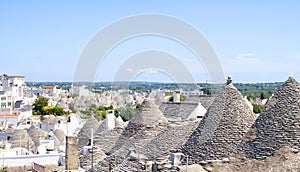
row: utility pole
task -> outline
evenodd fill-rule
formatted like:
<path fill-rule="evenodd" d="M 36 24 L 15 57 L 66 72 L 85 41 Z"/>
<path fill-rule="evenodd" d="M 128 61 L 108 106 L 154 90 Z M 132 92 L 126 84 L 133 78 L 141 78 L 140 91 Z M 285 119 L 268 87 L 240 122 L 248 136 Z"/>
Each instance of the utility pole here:
<path fill-rule="evenodd" d="M 91 166 L 92 172 L 94 171 L 93 168 L 93 162 L 94 164 L 93 159 L 93 145 L 92 148 L 92 157 L 91 164 L 92 168 Z"/>
<path fill-rule="evenodd" d="M 29 143 L 30 145 L 29 140 L 27 140 L 27 147 L 28 153 L 27 153 L 29 156 L 29 152 L 30 147 Z"/>
<path fill-rule="evenodd" d="M 188 172 L 188 155 L 186 155 L 187 160 L 186 163 L 186 172 Z"/>
<path fill-rule="evenodd" d="M 22 155 L 21 140 L 21 136 L 19 136 L 19 143 L 20 149 L 19 147 L 20 151 L 20 155 Z"/>
<path fill-rule="evenodd" d="M 93 161 L 93 153 L 94 155 L 93 148 L 93 129 L 91 129 L 91 143 L 92 149 L 91 162 L 91 166 L 92 172 L 94 171 L 93 166 L 94 162 Z"/>

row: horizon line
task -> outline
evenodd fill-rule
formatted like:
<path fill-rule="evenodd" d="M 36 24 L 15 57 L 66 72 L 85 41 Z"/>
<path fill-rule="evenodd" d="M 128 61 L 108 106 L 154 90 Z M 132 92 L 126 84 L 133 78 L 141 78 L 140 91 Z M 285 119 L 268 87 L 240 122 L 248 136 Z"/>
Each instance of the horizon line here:
<path fill-rule="evenodd" d="M 224 81 L 224 83 L 219 83 L 205 82 L 194 82 L 196 83 L 188 82 L 184 82 L 179 83 L 175 82 L 171 82 L 153 81 L 75 81 L 77 82 L 71 81 L 25 81 L 26 84 L 26 82 L 29 83 L 52 83 L 50 82 L 55 83 L 151 83 L 168 84 L 203 84 L 223 84 L 227 83 Z M 285 81 L 270 81 L 268 82 L 233 82 L 233 84 L 267 84 L 278 83 L 282 83 Z"/>

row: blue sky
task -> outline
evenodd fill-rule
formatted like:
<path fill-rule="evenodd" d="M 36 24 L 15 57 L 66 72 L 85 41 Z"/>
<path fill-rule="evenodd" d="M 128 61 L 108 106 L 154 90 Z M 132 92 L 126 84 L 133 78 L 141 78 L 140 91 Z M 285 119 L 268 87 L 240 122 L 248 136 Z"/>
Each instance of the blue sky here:
<path fill-rule="evenodd" d="M 164 14 L 176 17 L 189 23 L 199 30 L 209 41 L 217 53 L 223 68 L 225 76 L 229 75 L 233 77 L 234 82 L 267 82 L 284 81 L 291 75 L 300 80 L 300 48 L 299 44 L 300 38 L 300 1 L 226 1 L 180 1 L 172 0 L 160 1 L 156 0 L 152 1 L 84 1 L 10 1 L 0 1 L 0 73 L 19 75 L 25 75 L 27 81 L 72 81 L 76 65 L 81 52 L 90 39 L 103 28 L 113 22 L 125 17 L 139 14 L 150 13 Z M 189 69 L 197 82 L 205 82 L 209 78 L 203 67 L 190 52 L 180 45 L 170 40 L 157 37 L 140 37 L 123 43 L 115 48 L 107 57 L 98 70 L 97 81 L 112 81 L 113 75 L 128 56 L 147 49 L 159 49 L 173 52 Z M 150 72 L 138 76 L 135 80 L 160 81 L 171 81 L 168 77 L 161 73 L 155 74 Z"/>

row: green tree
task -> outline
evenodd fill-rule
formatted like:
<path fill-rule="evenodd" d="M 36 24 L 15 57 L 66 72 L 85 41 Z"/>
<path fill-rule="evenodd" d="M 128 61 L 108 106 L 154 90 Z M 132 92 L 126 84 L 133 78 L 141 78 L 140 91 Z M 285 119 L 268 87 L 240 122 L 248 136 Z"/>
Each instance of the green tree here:
<path fill-rule="evenodd" d="M 75 92 L 74 95 L 73 93 L 71 97 L 74 98 L 78 97 L 78 96 Z"/>
<path fill-rule="evenodd" d="M 0 168 L 0 172 L 8 172 L 8 167 L 7 166 L 3 166 Z"/>
<path fill-rule="evenodd" d="M 182 95 L 180 95 L 180 101 L 182 102 L 186 100 L 186 96 Z M 169 98 L 169 102 L 173 102 L 174 98 L 173 95 Z"/>
<path fill-rule="evenodd" d="M 262 112 L 263 108 L 263 105 L 255 104 L 253 104 L 253 112 L 257 114 Z"/>
<path fill-rule="evenodd" d="M 58 106 L 54 106 L 52 109 L 52 113 L 56 116 L 61 116 L 65 113 L 64 112 L 63 108 Z"/>
<path fill-rule="evenodd" d="M 93 114 L 94 116 L 97 120 L 104 120 L 106 117 L 106 111 L 108 110 L 112 110 L 115 108 L 111 105 L 107 107 L 108 106 L 98 106 L 94 104 L 92 104 L 89 109 L 84 111 L 80 111 L 80 112 L 85 114 L 87 116 L 83 118 L 90 118 Z"/>
<path fill-rule="evenodd" d="M 115 110 L 115 114 L 118 114 L 116 115 L 121 116 L 122 120 L 126 122 L 127 121 L 128 121 L 134 116 L 136 112 L 133 108 L 129 107 L 122 107 L 120 108 L 119 108 Z"/>
<path fill-rule="evenodd" d="M 60 116 L 64 114 L 64 111 L 62 107 L 56 106 L 44 106 L 43 109 L 43 114 L 47 115 L 51 115 Z"/>
<path fill-rule="evenodd" d="M 182 95 L 180 97 L 180 101 L 182 102 L 186 100 L 186 96 Z"/>
<path fill-rule="evenodd" d="M 98 107 L 94 104 L 92 104 L 89 109 L 90 112 L 97 113 L 98 109 Z"/>
<path fill-rule="evenodd" d="M 106 111 L 109 110 L 113 110 L 114 109 L 112 105 L 108 106 L 109 107 L 105 106 L 98 106 L 97 109 L 97 113 L 96 114 L 100 116 L 100 119 L 105 119 L 106 117 Z"/>
<path fill-rule="evenodd" d="M 255 98 L 252 94 L 248 94 L 247 97 L 248 101 L 249 101 Z"/>
<path fill-rule="evenodd" d="M 141 106 L 141 104 L 139 103 L 136 104 L 136 109 L 140 108 Z"/>
<path fill-rule="evenodd" d="M 165 92 L 165 96 L 172 96 L 173 95 L 172 92 Z"/>
<path fill-rule="evenodd" d="M 33 105 L 34 106 L 33 111 L 34 116 L 35 114 L 39 114 L 44 115 L 43 107 L 44 108 L 46 106 L 48 106 L 48 99 L 42 96 L 39 96 L 35 101 Z"/>
<path fill-rule="evenodd" d="M 260 99 L 266 99 L 267 97 L 265 93 L 266 92 L 261 92 L 260 97 Z"/>
<path fill-rule="evenodd" d="M 211 93 L 209 89 L 208 88 L 204 88 L 200 90 L 204 92 L 202 93 L 206 95 L 211 95 Z"/>

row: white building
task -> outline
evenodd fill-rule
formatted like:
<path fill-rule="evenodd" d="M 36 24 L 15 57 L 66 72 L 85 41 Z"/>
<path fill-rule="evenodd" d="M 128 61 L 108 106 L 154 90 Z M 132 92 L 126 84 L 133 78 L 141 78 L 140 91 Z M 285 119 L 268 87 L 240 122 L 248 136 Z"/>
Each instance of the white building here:
<path fill-rule="evenodd" d="M 16 102 L 19 101 L 23 100 L 24 96 L 24 92 L 23 92 L 25 85 L 25 77 L 23 76 L 9 76 L 5 74 L 1 76 L 0 77 L 0 113 L 4 114 L 4 110 L 7 115 L 8 111 L 10 113 L 12 113 Z"/>
<path fill-rule="evenodd" d="M 7 95 L 9 94 L 5 91 L 0 91 L 0 114 L 11 114 L 13 109 L 13 105 L 14 103 L 11 95 Z"/>
<path fill-rule="evenodd" d="M 61 88 L 58 88 L 58 86 L 51 86 L 47 85 L 49 86 L 42 86 L 42 90 L 43 94 L 53 95 L 56 94 L 60 94 L 61 92 Z"/>

